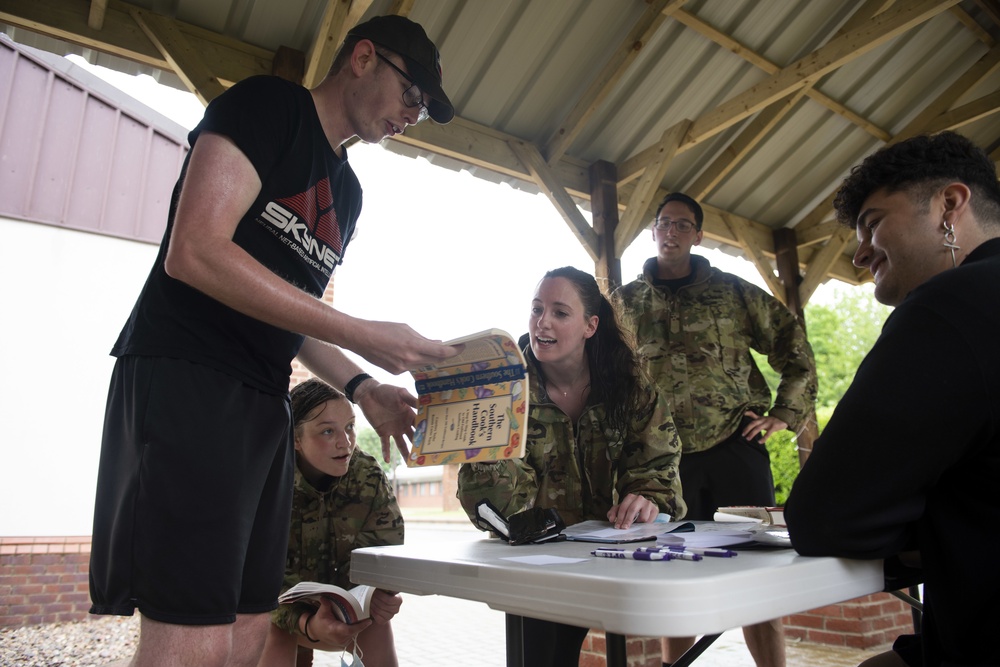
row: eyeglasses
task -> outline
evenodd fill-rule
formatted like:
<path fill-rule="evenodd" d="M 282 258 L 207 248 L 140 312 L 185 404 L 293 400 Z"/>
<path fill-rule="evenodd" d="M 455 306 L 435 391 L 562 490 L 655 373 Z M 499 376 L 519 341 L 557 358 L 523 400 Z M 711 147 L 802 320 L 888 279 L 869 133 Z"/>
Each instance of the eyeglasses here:
<path fill-rule="evenodd" d="M 419 107 L 417 122 L 418 123 L 427 119 L 429 115 L 428 109 L 423 101 L 423 95 L 419 87 L 409 75 L 380 53 L 376 52 L 377 57 L 387 64 L 407 81 L 411 84 L 403 93 L 402 97 L 404 104 L 408 107 Z"/>
<path fill-rule="evenodd" d="M 668 231 L 673 225 L 679 233 L 688 233 L 694 230 L 696 227 L 695 223 L 687 220 L 671 220 L 667 218 L 661 218 L 654 220 L 653 226 L 658 231 Z"/>

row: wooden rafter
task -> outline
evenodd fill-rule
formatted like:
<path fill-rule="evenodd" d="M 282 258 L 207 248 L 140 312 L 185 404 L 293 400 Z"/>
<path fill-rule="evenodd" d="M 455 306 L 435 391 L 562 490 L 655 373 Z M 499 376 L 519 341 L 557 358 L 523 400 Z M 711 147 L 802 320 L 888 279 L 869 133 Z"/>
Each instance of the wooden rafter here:
<path fill-rule="evenodd" d="M 849 228 L 841 225 L 820 249 L 809 258 L 807 271 L 802 282 L 799 286 L 799 295 L 802 303 L 806 303 L 819 285 L 825 280 L 834 264 L 838 261 L 843 260 L 843 251 L 855 237 L 855 233 Z"/>
<path fill-rule="evenodd" d="M 722 47 L 730 51 L 769 74 L 775 74 L 781 70 L 780 66 L 768 60 L 724 33 L 686 11 L 679 11 L 674 14 L 675 19 Z M 815 88 L 809 88 L 805 93 L 813 100 L 878 138 L 887 141 L 890 136 L 888 132 Z"/>
<path fill-rule="evenodd" d="M 303 85 L 308 88 L 312 88 L 319 84 L 329 71 L 337 51 L 348 31 L 357 23 L 370 6 L 373 0 L 355 0 L 348 2 L 337 0 L 327 0 L 326 8 L 315 38 L 306 57 L 306 65 Z"/>
<path fill-rule="evenodd" d="M 995 45 L 957 79 L 949 87 L 930 103 L 894 137 L 889 141 L 890 145 L 922 133 L 937 118 L 946 113 L 952 104 L 969 90 L 1000 67 L 1000 45 Z M 795 229 L 800 233 L 821 223 L 828 218 L 832 210 L 832 204 L 838 185 L 835 184 L 827 197 L 799 222 Z"/>
<path fill-rule="evenodd" d="M 583 216 L 575 203 L 560 183 L 536 147 L 530 143 L 513 140 L 508 142 L 511 149 L 531 175 L 532 179 L 550 200 L 594 261 L 599 258 L 598 238 L 592 227 Z"/>
<path fill-rule="evenodd" d="M 173 70 L 184 82 L 187 87 L 206 105 L 226 89 L 203 58 L 201 53 L 191 45 L 178 28 L 175 21 L 164 16 L 136 8 L 130 8 L 130 14 L 168 62 Z"/>
<path fill-rule="evenodd" d="M 94 30 L 101 30 L 103 27 L 108 4 L 108 0 L 91 0 L 90 8 L 88 18 L 88 26 Z"/>
<path fill-rule="evenodd" d="M 689 195 L 700 200 L 724 179 L 770 132 L 795 106 L 802 98 L 806 92 L 799 90 L 771 105 L 759 113 L 699 176 L 693 184 L 684 189 Z"/>
<path fill-rule="evenodd" d="M 792 110 L 802 97 L 807 95 L 833 111 L 845 117 L 879 137 L 889 138 L 888 133 L 850 111 L 814 88 L 814 81 L 761 111 L 722 152 L 686 191 L 697 199 L 703 198 L 731 171 L 737 167 L 756 145 L 763 141 L 773 128 Z M 720 41 L 720 45 L 733 51 L 772 74 L 780 68 L 695 18 L 685 15 L 691 21 L 690 25 L 711 39 Z M 869 0 L 857 10 L 835 35 L 839 35 L 856 28 L 884 9 L 884 0 Z"/>
<path fill-rule="evenodd" d="M 4 0 L 0 5 L 0 21 L 57 39 L 127 59 L 154 68 L 171 71 L 173 67 L 133 18 L 129 11 L 134 5 L 114 0 L 108 1 L 102 30 L 96 30 L 88 25 L 89 15 L 88 5 L 77 0 Z M 173 24 L 205 62 L 211 62 L 216 76 L 224 86 L 254 75 L 269 73 L 272 68 L 273 52 L 179 21 Z"/>
<path fill-rule="evenodd" d="M 812 81 L 840 67 L 915 26 L 929 19 L 955 4 L 959 0 L 924 0 L 918 3 L 902 3 L 870 19 L 854 29 L 840 34 L 823 46 L 727 101 L 695 120 L 689 133 L 677 152 L 684 152 L 705 141 L 789 94 L 808 85 Z M 627 182 L 636 176 L 651 158 L 656 147 L 649 147 L 616 165 L 620 184 Z"/>
<path fill-rule="evenodd" d="M 818 49 L 719 106 L 693 122 L 686 143 L 696 144 L 709 139 L 812 80 L 835 70 L 956 4 L 960 0 L 923 0 L 919 2 L 904 2 L 874 17 L 862 26 L 837 37 Z"/>
<path fill-rule="evenodd" d="M 996 25 L 1000 26 L 1000 4 L 995 0 L 975 0 L 976 4 L 983 10 Z"/>
<path fill-rule="evenodd" d="M 413 8 L 414 0 L 393 0 L 387 9 L 386 14 L 394 14 L 406 17 L 409 16 Z"/>
<path fill-rule="evenodd" d="M 635 60 L 643 47 L 665 21 L 669 15 L 680 7 L 686 0 L 651 0 L 646 9 L 597 76 L 592 81 L 589 87 L 579 98 L 571 111 L 545 144 L 544 151 L 549 163 L 553 164 L 563 156 L 597 109 Z"/>
<path fill-rule="evenodd" d="M 954 6 L 949 11 L 969 30 L 979 40 L 990 47 L 994 46 L 995 41 L 991 35 L 981 26 L 977 23 L 975 19 L 959 6 Z"/>
<path fill-rule="evenodd" d="M 677 152 L 677 148 L 689 130 L 691 124 L 690 120 L 683 120 L 666 130 L 657 145 L 657 156 L 648 163 L 632 193 L 614 236 L 616 248 L 626 248 L 637 235 L 643 226 L 643 219 L 652 202 L 670 164 Z"/>
<path fill-rule="evenodd" d="M 950 129 L 954 129 L 963 126 L 1000 111 L 1000 91 L 997 91 L 950 110 L 940 115 L 924 129 L 929 133 L 935 133 Z"/>
<path fill-rule="evenodd" d="M 735 219 L 727 213 L 722 213 L 721 218 L 737 241 L 749 261 L 751 261 L 774 296 L 783 303 L 787 303 L 785 296 L 785 290 L 781 282 L 774 274 L 770 261 L 765 255 L 759 243 L 750 235 L 745 233 L 746 224 Z"/>

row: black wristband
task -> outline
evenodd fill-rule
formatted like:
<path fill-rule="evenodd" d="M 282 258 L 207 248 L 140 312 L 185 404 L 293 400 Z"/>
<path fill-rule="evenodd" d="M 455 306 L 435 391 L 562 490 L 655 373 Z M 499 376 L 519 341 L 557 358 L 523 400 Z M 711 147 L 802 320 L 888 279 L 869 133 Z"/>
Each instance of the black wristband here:
<path fill-rule="evenodd" d="M 315 614 L 317 612 L 313 612 L 313 613 L 309 615 L 304 625 L 303 630 L 304 635 L 307 640 L 313 643 L 319 643 L 319 640 L 313 638 L 309 635 L 308 628 L 308 624 L 311 619 Z"/>
<path fill-rule="evenodd" d="M 365 380 L 372 379 L 372 376 L 366 373 L 360 373 L 351 379 L 344 387 L 344 394 L 350 402 L 355 403 L 354 394 L 356 390 Z"/>

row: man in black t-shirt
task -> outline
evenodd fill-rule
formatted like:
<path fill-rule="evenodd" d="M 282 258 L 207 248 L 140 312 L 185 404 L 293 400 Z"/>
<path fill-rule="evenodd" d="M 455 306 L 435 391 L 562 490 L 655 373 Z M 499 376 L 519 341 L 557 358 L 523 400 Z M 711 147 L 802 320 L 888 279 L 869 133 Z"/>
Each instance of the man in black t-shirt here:
<path fill-rule="evenodd" d="M 438 51 L 420 26 L 398 15 L 372 19 L 351 30 L 327 77 L 312 91 L 274 77 L 254 77 L 239 83 L 210 104 L 201 123 L 188 135 L 191 146 L 171 202 L 168 224 L 157 259 L 112 353 L 118 358 L 109 393 L 97 491 L 91 564 L 92 613 L 142 615 L 140 640 L 132 664 L 255 665 L 282 582 L 290 509 L 293 465 L 288 388 L 293 357 L 357 403 L 382 439 L 386 460 L 392 439 L 405 454 L 417 399 L 403 388 L 379 384 L 341 352 L 344 348 L 395 374 L 454 355 L 458 350 L 424 338 L 405 325 L 356 319 L 323 303 L 320 298 L 335 268 L 342 262 L 361 209 L 361 188 L 347 160 L 345 142 L 353 137 L 376 143 L 429 116 L 441 124 L 450 121 L 455 111 L 443 90 Z"/>

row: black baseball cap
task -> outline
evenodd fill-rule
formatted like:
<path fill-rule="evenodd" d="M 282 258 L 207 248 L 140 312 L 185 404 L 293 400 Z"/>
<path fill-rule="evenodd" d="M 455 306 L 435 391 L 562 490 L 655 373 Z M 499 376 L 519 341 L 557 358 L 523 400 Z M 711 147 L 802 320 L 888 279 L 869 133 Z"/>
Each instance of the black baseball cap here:
<path fill-rule="evenodd" d="M 376 44 L 397 53 L 404 59 L 409 74 L 419 87 L 430 99 L 427 105 L 429 115 L 436 123 L 445 124 L 452 120 L 455 114 L 453 105 L 442 88 L 442 74 L 439 52 L 420 25 L 404 17 L 396 15 L 388 15 L 375 17 L 356 26 L 348 32 L 347 36 L 367 39 Z"/>

